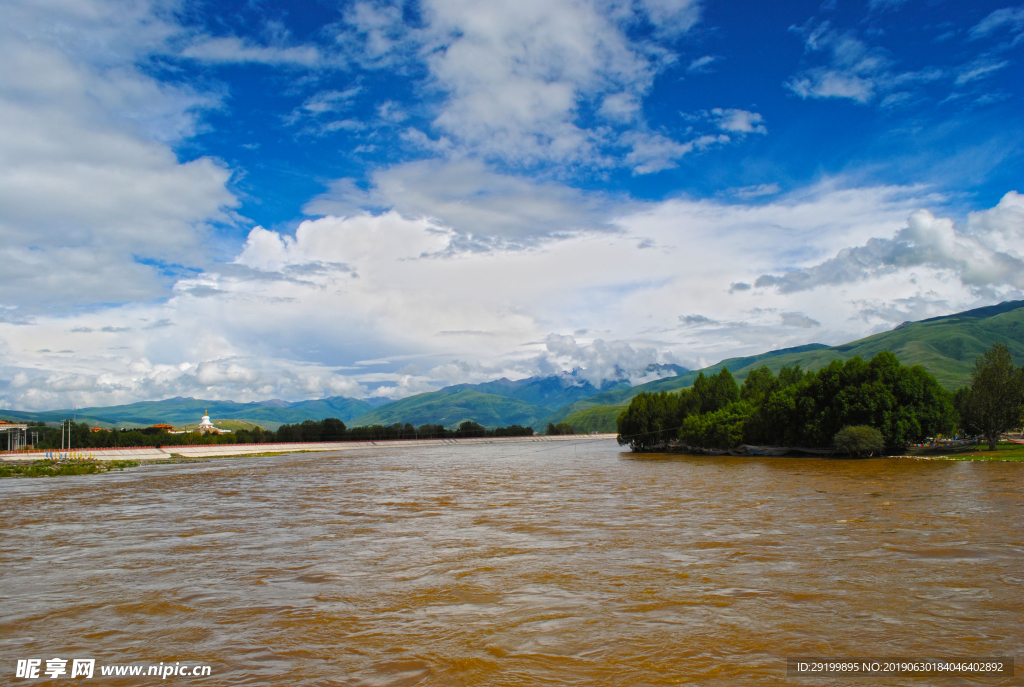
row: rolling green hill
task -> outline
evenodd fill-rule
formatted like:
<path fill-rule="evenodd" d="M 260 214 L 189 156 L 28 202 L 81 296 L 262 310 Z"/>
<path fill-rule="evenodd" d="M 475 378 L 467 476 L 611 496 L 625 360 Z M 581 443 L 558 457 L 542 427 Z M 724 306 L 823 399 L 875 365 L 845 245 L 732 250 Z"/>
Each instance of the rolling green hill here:
<path fill-rule="evenodd" d="M 891 351 L 906 365 L 922 365 L 948 390 L 953 391 L 966 383 L 976 358 L 996 343 L 1006 344 L 1018 365 L 1024 364 L 1024 301 L 1009 301 L 1001 304 L 915 322 L 904 323 L 892 330 L 834 347 L 812 344 L 792 349 L 784 349 L 746 358 L 729 359 L 704 369 L 705 374 L 714 373 L 726 366 L 740 382 L 753 369 L 765 365 L 775 372 L 785 366 L 800 365 L 803 369 L 817 370 L 836 360 L 845 360 L 857 356 L 868 359 L 883 351 Z M 543 419 L 540 424 L 564 422 L 575 425 L 571 418 L 577 419 L 587 431 L 615 431 L 615 417 L 634 395 L 643 391 L 673 390 L 690 386 L 700 371 L 691 372 L 624 390 L 615 390 L 590 397 L 572 404 Z"/>
<path fill-rule="evenodd" d="M 575 379 L 571 374 L 536 377 L 515 381 L 511 381 L 506 378 L 479 384 L 459 384 L 441 389 L 438 393 L 455 393 L 465 390 L 469 390 L 516 399 L 547 408 L 549 412 L 555 410 L 575 401 L 594 395 L 602 391 L 584 380 Z M 607 387 L 618 387 L 629 388 L 628 381 L 609 383 Z"/>
<path fill-rule="evenodd" d="M 642 391 L 652 392 L 665 390 L 670 391 L 690 386 L 701 370 L 693 370 L 677 376 L 665 378 L 634 387 L 623 389 L 615 389 L 586 398 L 564 407 L 542 419 L 534 428 L 540 429 L 551 423 L 566 422 L 569 417 L 587 409 L 602 406 L 614 406 L 628 404 L 631 398 Z M 822 344 L 808 344 L 803 346 L 788 348 L 751 356 L 726 359 L 715 365 L 704 369 L 705 373 L 710 371 L 716 372 L 723 366 L 732 371 L 739 369 L 749 370 L 766 363 L 770 359 L 795 354 L 814 352 L 829 348 Z M 614 431 L 612 428 L 599 431 Z"/>
<path fill-rule="evenodd" d="M 527 426 L 535 424 L 537 420 L 551 411 L 547 408 L 516 399 L 464 389 L 453 393 L 432 392 L 417 395 L 379 407 L 354 419 L 351 425 L 390 425 L 398 422 L 416 425 L 427 424 L 442 424 L 448 427 L 454 427 L 464 421 L 473 421 L 488 427 L 505 426 L 515 424 Z"/>
<path fill-rule="evenodd" d="M 596 406 L 575 412 L 563 420 L 573 427 L 576 433 L 607 432 L 613 432 L 617 431 L 616 419 L 626 406 Z"/>
<path fill-rule="evenodd" d="M 574 371 L 540 377 L 532 377 L 515 381 L 505 378 L 478 384 L 459 384 L 442 389 L 437 393 L 454 393 L 465 389 L 518 399 L 536 405 L 545 407 L 553 411 L 572 403 L 609 390 L 628 390 L 631 386 L 628 380 L 606 380 L 598 389 L 579 375 L 579 369 Z M 675 364 L 650 364 L 647 369 L 647 374 L 674 376 L 689 371 Z"/>
<path fill-rule="evenodd" d="M 111 427 L 137 427 L 163 423 L 178 425 L 197 424 L 207 409 L 213 421 L 230 420 L 242 420 L 270 429 L 275 429 L 282 424 L 335 417 L 346 422 L 355 416 L 366 412 L 373 407 L 361 400 L 338 397 L 289 403 L 277 400 L 249 403 L 241 403 L 185 398 L 159 400 L 118 406 L 37 412 L 15 411 L 0 411 L 0 416 L 11 420 L 56 422 L 73 417 L 92 426 Z"/>
<path fill-rule="evenodd" d="M 857 356 L 868 360 L 881 351 L 891 351 L 906 365 L 922 365 L 948 390 L 953 391 L 967 383 L 976 358 L 997 343 L 1004 343 L 1018 365 L 1024 363 L 1024 301 L 1012 301 L 997 305 L 937 318 L 902 324 L 892 330 L 834 347 L 776 356 L 759 364 L 728 368 L 738 377 L 743 379 L 751 369 L 765 363 L 774 373 L 784 366 L 798 364 L 803 368 L 815 370 L 825 366 L 833 360 L 844 360 Z M 717 370 L 720 365 L 710 369 Z"/>

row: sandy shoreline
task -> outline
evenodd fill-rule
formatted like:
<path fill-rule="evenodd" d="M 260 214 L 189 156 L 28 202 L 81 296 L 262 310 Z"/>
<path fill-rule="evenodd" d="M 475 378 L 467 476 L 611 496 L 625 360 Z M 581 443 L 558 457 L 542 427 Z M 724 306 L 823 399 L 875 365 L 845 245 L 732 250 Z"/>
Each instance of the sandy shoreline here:
<path fill-rule="evenodd" d="M 565 442 L 615 439 L 617 434 L 602 434 L 549 436 L 543 435 L 523 437 L 496 437 L 345 442 L 235 444 L 185 446 L 75 449 L 71 451 L 72 457 L 90 458 L 99 461 L 128 460 L 148 461 L 153 460 L 166 460 L 173 457 L 193 458 L 228 457 L 262 454 L 278 454 L 302 452 L 327 452 L 375 448 L 453 445 L 470 445 L 512 443 Z M 48 452 L 41 450 L 28 452 L 0 452 L 0 461 L 13 462 L 41 460 L 46 459 Z"/>

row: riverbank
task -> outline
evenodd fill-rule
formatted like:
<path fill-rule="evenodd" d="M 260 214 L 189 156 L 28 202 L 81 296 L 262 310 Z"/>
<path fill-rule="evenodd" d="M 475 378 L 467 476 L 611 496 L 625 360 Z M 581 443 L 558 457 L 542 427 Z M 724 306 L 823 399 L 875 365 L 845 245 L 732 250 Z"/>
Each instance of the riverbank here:
<path fill-rule="evenodd" d="M 974 445 L 959 447 L 939 447 L 911 450 L 906 454 L 871 456 L 875 458 L 882 458 L 916 460 L 939 460 L 962 461 L 1024 462 L 1024 445 L 1005 441 L 998 444 L 996 450 L 989 450 L 986 445 Z M 744 447 L 750 449 L 763 449 L 758 452 L 743 450 L 707 450 L 701 451 L 681 447 L 674 449 L 654 449 L 646 451 L 633 451 L 640 455 L 659 455 L 680 457 L 794 458 L 822 458 L 836 460 L 855 460 L 864 459 L 836 453 L 828 449 L 780 449 L 772 451 L 774 447 Z"/>
<path fill-rule="evenodd" d="M 964 447 L 960 449 L 939 448 L 915 450 L 904 456 L 898 456 L 904 458 L 922 460 L 982 461 L 1024 462 L 1024 445 L 1010 442 L 1000 442 L 995 450 L 988 449 L 986 445 L 979 445 Z"/>
<path fill-rule="evenodd" d="M 70 452 L 75 456 L 87 457 L 87 460 L 103 462 L 112 461 L 164 462 L 170 459 L 188 459 L 221 458 L 262 455 L 275 455 L 295 453 L 347 451 L 366 449 L 421 447 L 433 447 L 447 445 L 477 445 L 517 443 L 575 442 L 614 439 L 616 434 L 590 434 L 582 435 L 499 437 L 342 442 L 239 444 L 213 444 L 209 445 L 96 449 L 74 449 Z M 28 463 L 45 460 L 61 452 L 40 450 L 34 451 L 0 452 L 0 463 Z"/>

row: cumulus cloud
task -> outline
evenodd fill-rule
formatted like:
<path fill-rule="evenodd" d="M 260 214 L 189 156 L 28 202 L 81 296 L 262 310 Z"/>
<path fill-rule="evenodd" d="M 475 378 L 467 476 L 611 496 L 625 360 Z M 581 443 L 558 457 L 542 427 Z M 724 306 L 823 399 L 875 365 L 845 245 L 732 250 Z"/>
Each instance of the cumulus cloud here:
<path fill-rule="evenodd" d="M 202 246 L 214 224 L 235 222 L 231 210 L 238 202 L 226 186 L 231 175 L 222 162 L 206 157 L 181 162 L 170 147 L 197 133 L 201 111 L 220 105 L 215 95 L 157 81 L 138 65 L 154 52 L 164 51 L 180 29 L 162 20 L 154 6 L 144 1 L 121 7 L 95 0 L 82 0 L 52 14 L 43 4 L 16 1 L 4 4 L 0 12 L 0 59 L 7 67 L 0 72 L 0 194 L 0 256 L 6 268 L 0 284 L 0 303 L 17 304 L 22 314 L 101 303 L 147 300 L 167 293 L 176 264 L 206 264 L 210 257 Z"/>
<path fill-rule="evenodd" d="M 294 238 L 258 227 L 253 228 L 236 263 L 264 271 L 278 271 L 287 266 L 304 265 L 322 265 L 345 266 L 344 272 L 349 272 L 347 260 L 358 264 L 366 259 L 386 254 L 397 260 L 415 258 L 443 251 L 450 239 L 450 233 L 427 220 L 405 221 L 396 213 L 392 212 L 376 217 L 365 215 L 342 219 L 329 216 L 321 221 L 305 221 L 299 225 Z"/>
<path fill-rule="evenodd" d="M 420 4 L 419 25 L 406 25 L 399 4 L 358 2 L 345 13 L 348 31 L 339 38 L 354 47 L 365 65 L 393 69 L 427 68 L 433 110 L 432 131 L 410 130 L 406 139 L 441 154 L 450 154 L 452 148 L 464 154 L 526 167 L 540 164 L 583 165 L 603 167 L 625 164 L 636 170 L 665 169 L 665 162 L 636 161 L 641 155 L 634 142 L 621 140 L 621 132 L 607 126 L 642 122 L 641 102 L 659 71 L 674 60 L 668 48 L 656 45 L 656 40 L 676 40 L 700 19 L 699 3 L 685 0 L 641 0 L 635 3 L 557 0 L 544 2 L 504 0 L 483 4 L 452 0 L 428 0 Z M 636 41 L 630 37 L 630 28 L 640 16 L 654 27 L 655 40 Z M 583 123 L 582 110 L 596 102 L 601 124 Z M 686 153 L 666 152 L 670 142 L 657 140 L 659 161 Z"/>
<path fill-rule="evenodd" d="M 256 371 L 233 362 L 228 363 L 220 362 L 204 362 L 199 364 L 196 373 L 196 381 L 205 386 L 217 386 L 225 382 L 249 384 L 258 378 Z"/>
<path fill-rule="evenodd" d="M 335 180 L 327 192 L 311 200 L 303 209 L 309 215 L 350 215 L 372 210 L 393 209 L 405 217 L 427 217 L 462 235 L 495 242 L 499 245 L 531 245 L 542 239 L 584 231 L 607 231 L 612 229 L 609 223 L 613 207 L 621 209 L 623 204 L 597 194 L 587 194 L 560 183 L 536 181 L 525 177 L 493 172 L 476 160 L 427 160 L 401 164 L 372 172 L 369 189 L 362 189 L 349 179 Z"/>
<path fill-rule="evenodd" d="M 893 238 L 873 238 L 861 246 L 842 249 L 835 257 L 810 267 L 791 271 L 780 276 L 762 275 L 756 280 L 756 286 L 777 288 L 781 293 L 792 293 L 830 285 L 858 282 L 886 273 L 912 267 L 925 266 L 955 275 L 965 286 L 975 289 L 1024 289 L 1024 253 L 1021 248 L 1024 237 L 1024 199 L 1016 192 L 1008 192 L 995 208 L 970 214 L 966 227 L 958 229 L 951 219 L 937 217 L 927 210 L 918 210 L 911 214 L 904 228 L 900 229 Z"/>
<path fill-rule="evenodd" d="M 855 301 L 831 283 L 818 288 L 833 291 L 743 288 L 781 265 L 814 266 L 848 246 L 864 246 L 874 237 L 894 237 L 918 208 L 942 208 L 943 199 L 913 187 L 855 188 L 832 180 L 754 204 L 679 198 L 657 203 L 610 205 L 600 215 L 611 230 L 556 232 L 557 220 L 528 249 L 493 246 L 484 251 L 464 248 L 464 233 L 440 218 L 385 209 L 308 219 L 291 232 L 254 227 L 234 261 L 178 277 L 169 299 L 79 312 L 70 317 L 40 316 L 32 327 L 0 322 L 0 381 L 0 400 L 27 409 L 113 404 L 173 396 L 251 400 L 277 398 L 295 400 L 326 395 L 396 398 L 454 383 L 568 372 L 576 368 L 592 383 L 613 379 L 643 380 L 658 372 L 652 365 L 677 362 L 691 368 L 727 357 L 807 343 L 809 331 L 826 344 L 851 340 L 901 314 L 885 306 L 894 303 L 915 318 L 992 302 L 930 263 L 917 266 L 914 279 L 883 269 L 859 285 Z M 975 214 L 955 234 L 989 250 L 1012 255 L 1021 244 L 1020 197 L 1010 193 L 996 209 Z M 531 187 L 512 184 L 526 204 Z"/>
<path fill-rule="evenodd" d="M 515 162 L 550 160 L 558 162 L 591 161 L 600 156 L 593 135 L 575 123 L 578 104 L 583 97 L 609 90 L 645 91 L 653 78 L 654 67 L 631 47 L 621 30 L 590 3 L 552 2 L 503 2 L 474 5 L 458 2 L 435 2 L 426 4 L 423 13 L 443 50 L 436 50 L 426 59 L 434 81 L 447 95 L 433 124 L 441 131 L 485 155 Z"/>
<path fill-rule="evenodd" d="M 599 387 L 606 381 L 635 380 L 646 377 L 650 372 L 649 367 L 663 363 L 663 356 L 653 347 L 634 348 L 627 342 L 596 339 L 589 345 L 580 345 L 572 335 L 549 334 L 545 342 L 549 360 L 563 367 L 577 368 L 579 377 Z"/>

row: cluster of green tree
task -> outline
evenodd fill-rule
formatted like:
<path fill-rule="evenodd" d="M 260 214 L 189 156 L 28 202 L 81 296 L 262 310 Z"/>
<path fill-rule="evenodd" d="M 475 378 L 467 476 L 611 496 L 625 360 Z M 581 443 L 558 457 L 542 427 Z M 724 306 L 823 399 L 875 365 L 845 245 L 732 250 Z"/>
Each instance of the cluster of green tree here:
<path fill-rule="evenodd" d="M 1015 428 L 1019 428 L 1024 418 L 1024 367 L 1018 369 L 1014 364 L 1010 351 L 1005 345 L 997 344 L 978 358 L 974 367 L 970 386 L 959 388 L 953 400 L 959 416 L 959 425 L 966 433 L 983 437 L 991 449 L 995 449 L 1001 434 Z"/>
<path fill-rule="evenodd" d="M 952 398 L 922 366 L 904 367 L 893 354 L 883 351 L 867 362 L 860 358 L 834 362 L 816 372 L 806 372 L 797 367 L 783 368 L 776 377 L 766 366 L 751 371 L 740 387 L 726 368 L 712 376 L 699 375 L 692 386 L 677 393 L 640 393 L 618 417 L 619 442 L 641 451 L 671 441 L 702 448 L 728 449 L 742 443 L 758 445 L 832 447 L 837 433 L 847 426 L 867 426 L 880 432 L 885 448 L 896 449 L 955 428 L 957 417 Z"/>
<path fill-rule="evenodd" d="M 571 435 L 575 433 L 572 425 L 565 422 L 561 422 L 557 424 L 549 423 L 545 431 L 546 435 L 550 436 Z"/>
<path fill-rule="evenodd" d="M 534 432 L 532 428 L 518 425 L 488 429 L 476 422 L 464 421 L 454 430 L 447 429 L 443 425 L 427 424 L 416 427 L 408 423 L 397 423 L 390 425 L 376 425 L 348 428 L 339 420 L 330 418 L 318 422 L 310 420 L 297 424 L 280 426 L 276 433 L 264 432 L 264 436 L 274 436 L 268 441 L 285 442 L 364 441 L 419 439 L 431 439 L 532 436 Z M 254 439 L 251 443 L 266 443 L 267 439 L 258 440 Z"/>
<path fill-rule="evenodd" d="M 256 427 L 252 429 L 241 429 L 233 433 L 201 435 L 197 433 L 173 434 L 152 428 L 128 430 L 92 431 L 86 423 L 70 423 L 71 448 L 76 449 L 146 446 L 150 447 L 212 444 L 295 443 L 350 441 L 374 441 L 387 440 L 533 436 L 533 428 L 514 425 L 489 429 L 472 421 L 462 422 L 456 430 L 450 430 L 441 425 L 422 425 L 418 427 L 408 424 L 365 426 L 349 428 L 339 419 L 329 418 L 320 421 L 308 420 L 301 423 L 281 425 L 276 432 Z M 39 432 L 38 449 L 60 449 L 62 440 L 61 429 L 47 426 L 41 422 L 31 424 L 29 432 Z M 63 441 L 67 444 L 66 434 Z"/>
<path fill-rule="evenodd" d="M 64 428 L 48 426 L 42 422 L 29 423 L 28 435 L 39 434 L 35 448 L 59 450 L 62 445 L 73 449 L 174 446 L 189 445 L 238 443 L 242 441 L 238 435 L 230 434 L 214 435 L 201 435 L 196 433 L 180 434 L 170 434 L 164 431 L 151 428 L 124 430 L 115 429 L 93 432 L 86 423 L 67 423 Z M 67 435 L 70 431 L 70 445 Z"/>

